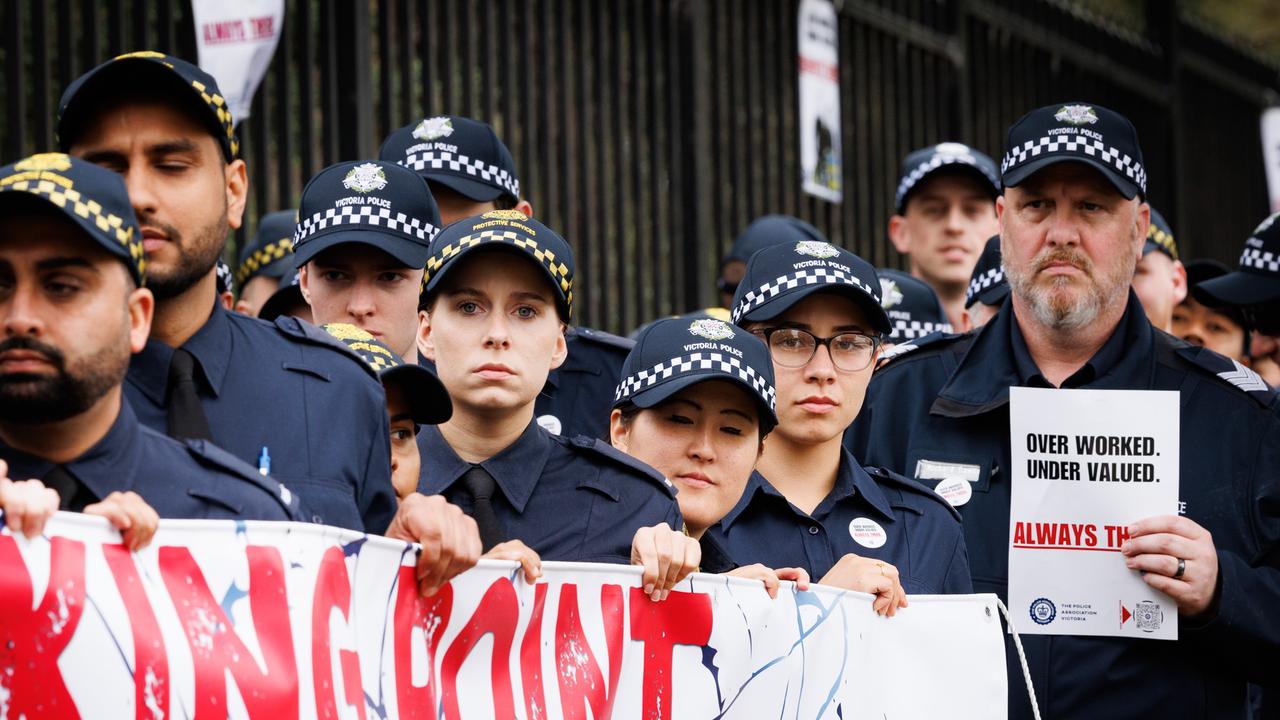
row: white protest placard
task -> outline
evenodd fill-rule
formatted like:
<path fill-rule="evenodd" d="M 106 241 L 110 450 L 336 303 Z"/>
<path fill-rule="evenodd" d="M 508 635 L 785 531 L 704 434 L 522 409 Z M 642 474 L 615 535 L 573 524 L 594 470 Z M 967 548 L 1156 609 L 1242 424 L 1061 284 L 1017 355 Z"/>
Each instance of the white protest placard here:
<path fill-rule="evenodd" d="M 838 14 L 830 0 L 801 0 L 798 11 L 799 123 L 803 191 L 834 203 L 841 203 L 843 172 L 841 138 L 839 67 Z"/>
<path fill-rule="evenodd" d="M 249 116 L 253 97 L 271 62 L 283 28 L 284 14 L 284 0 L 192 0 L 193 21 L 195 25 L 199 66 L 216 79 L 236 124 Z"/>
<path fill-rule="evenodd" d="M 1264 164 L 1269 193 L 1271 212 L 1280 212 L 1280 107 L 1271 107 L 1264 111 L 1261 120 L 1261 132 Z"/>
<path fill-rule="evenodd" d="M 1177 514 L 1179 495 L 1179 394 L 1171 391 L 1071 390 L 1011 387 L 1010 392 L 1010 421 L 1012 464 L 1009 566 L 1009 609 L 1023 634 L 1106 636 L 1177 640 L 1177 604 L 1148 586 L 1137 571 L 1127 569 L 1121 550 L 1131 523 L 1148 516 Z"/>

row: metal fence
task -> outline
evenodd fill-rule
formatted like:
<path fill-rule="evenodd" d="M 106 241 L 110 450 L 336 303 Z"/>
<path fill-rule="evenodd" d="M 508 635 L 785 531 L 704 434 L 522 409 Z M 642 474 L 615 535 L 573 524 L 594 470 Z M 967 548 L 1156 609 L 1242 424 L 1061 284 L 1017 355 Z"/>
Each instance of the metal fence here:
<path fill-rule="evenodd" d="M 1173 222 L 1183 254 L 1232 261 L 1244 236 L 1268 212 L 1257 118 L 1277 98 L 1280 72 L 1177 18 L 1175 2 L 1148 0 L 1147 31 L 1138 35 L 1083 16 L 1060 0 L 839 0 L 845 201 L 836 205 L 802 194 L 797 123 L 797 0 L 288 0 L 283 39 L 249 116 L 239 127 L 251 178 L 250 225 L 234 238 L 241 243 L 259 214 L 294 205 L 308 176 L 334 161 L 372 156 L 385 134 L 428 113 L 457 113 L 490 121 L 511 148 L 536 214 L 571 240 L 578 258 L 580 323 L 623 332 L 652 317 L 711 304 L 718 258 L 734 235 L 754 217 L 771 211 L 799 215 L 878 265 L 902 265 L 884 236 L 901 156 L 913 148 L 945 140 L 962 140 L 998 156 L 1006 126 L 1031 107 L 1075 98 L 1106 105 L 1129 115 L 1140 132 L 1151 179 L 1149 200 Z M 190 8 L 183 0 L 4 0 L 0 132 L 4 161 L 53 145 L 52 120 L 58 96 L 71 79 L 108 56 L 146 47 L 195 59 Z"/>

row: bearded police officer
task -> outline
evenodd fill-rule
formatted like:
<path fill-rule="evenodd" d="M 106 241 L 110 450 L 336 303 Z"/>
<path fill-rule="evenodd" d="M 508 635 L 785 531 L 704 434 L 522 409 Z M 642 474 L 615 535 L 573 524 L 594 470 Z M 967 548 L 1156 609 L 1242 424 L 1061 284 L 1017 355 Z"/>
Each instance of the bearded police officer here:
<path fill-rule="evenodd" d="M 958 472 L 972 483 L 970 498 L 960 506 L 975 589 L 1007 597 L 1011 468 L 1010 464 L 1009 386 L 1179 391 L 1181 397 L 1180 514 L 1136 519 L 1115 562 L 1139 572 L 1147 585 L 1170 596 L 1178 604 L 1179 640 L 1172 643 L 1119 638 L 1030 636 L 1022 639 L 1042 715 L 1057 718 L 1136 717 L 1243 717 L 1247 682 L 1274 683 L 1280 654 L 1280 458 L 1280 413 L 1276 395 L 1249 370 L 1153 329 L 1130 286 L 1147 234 L 1146 175 L 1135 129 L 1125 117 L 1095 104 L 1070 103 L 1035 109 L 1009 128 L 1003 164 L 1004 192 L 998 202 L 1004 263 L 1012 292 L 993 320 L 978 331 L 901 356 L 878 373 L 868 390 L 867 409 L 854 426 L 854 446 L 868 460 L 932 483 Z M 1017 656 L 1009 656 L 1010 716 L 1030 717 Z"/>
<path fill-rule="evenodd" d="M 137 533 L 149 517 L 278 520 L 300 520 L 298 500 L 288 489 L 204 440 L 175 441 L 139 424 L 121 389 L 130 357 L 144 346 L 155 305 L 150 291 L 143 286 L 146 265 L 141 236 L 123 183 L 117 174 L 57 152 L 27 158 L 0 170 L 0 476 L 16 480 L 39 479 L 59 497 L 49 509 L 100 512 L 103 502 L 134 506 L 134 521 L 121 529 Z M 5 503 L 11 528 L 20 510 Z M 142 502 L 150 506 L 138 516 Z"/>

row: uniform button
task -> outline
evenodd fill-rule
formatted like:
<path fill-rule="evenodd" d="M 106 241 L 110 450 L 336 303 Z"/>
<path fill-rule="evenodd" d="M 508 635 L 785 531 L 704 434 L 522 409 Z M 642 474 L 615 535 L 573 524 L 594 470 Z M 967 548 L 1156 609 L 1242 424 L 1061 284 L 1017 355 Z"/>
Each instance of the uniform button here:
<path fill-rule="evenodd" d="M 318 524 L 323 524 L 323 518 L 318 515 L 312 515 L 312 522 Z"/>
<path fill-rule="evenodd" d="M 808 531 L 811 535 L 815 535 L 819 533 L 819 527 L 817 526 L 809 526 Z"/>

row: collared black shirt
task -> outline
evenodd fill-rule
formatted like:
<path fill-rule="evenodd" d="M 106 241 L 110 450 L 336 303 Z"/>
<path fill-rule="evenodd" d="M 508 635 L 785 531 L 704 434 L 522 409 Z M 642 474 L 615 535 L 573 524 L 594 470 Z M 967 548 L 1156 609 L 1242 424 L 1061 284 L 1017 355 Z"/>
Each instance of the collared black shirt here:
<path fill-rule="evenodd" d="M 961 527 L 954 514 L 926 489 L 904 479 L 892 480 L 874 478 L 843 449 L 835 483 L 829 495 L 809 514 L 794 506 L 759 472 L 753 472 L 738 504 L 708 533 L 716 537 L 736 562 L 743 564 L 760 563 L 771 568 L 804 567 L 816 583 L 847 553 L 880 559 L 897 567 L 904 588 L 910 593 L 972 593 Z"/>
<path fill-rule="evenodd" d="M 1130 291 L 1124 315 L 1109 339 L 1065 385 L 1098 389 L 1162 390 L 1180 393 L 1180 512 L 1210 532 L 1217 552 L 1220 596 L 1209 617 L 1190 621 L 1180 617 L 1178 642 L 1068 636 L 1022 636 L 1029 669 L 1044 717 L 1075 718 L 1117 717 L 1244 718 L 1247 682 L 1273 683 L 1280 663 L 1280 421 L 1280 398 L 1246 369 L 1206 349 L 1196 348 L 1151 327 L 1136 296 Z M 1010 297 L 991 322 L 979 330 L 895 358 L 871 379 L 865 406 L 846 439 L 865 461 L 916 476 L 930 468 L 944 467 L 962 471 L 972 484 L 972 498 L 960 507 L 975 590 L 1007 597 L 1011 482 L 1008 398 L 1010 386 L 1035 383 L 1039 372 L 1028 359 Z M 1020 663 L 1010 644 L 1008 657 L 1010 718 L 1030 718 Z M 1010 608 L 1013 618 L 1026 617 L 1028 607 Z"/>
<path fill-rule="evenodd" d="M 580 436 L 572 440 L 550 434 L 532 421 L 515 443 L 479 464 L 495 478 L 498 490 L 493 499 L 495 512 L 509 539 L 520 539 L 545 560 L 629 563 L 632 539 L 639 528 L 665 522 L 676 530 L 683 526 L 673 489 L 657 472 L 600 441 Z M 441 494 L 470 514 L 471 502 L 460 479 L 471 466 L 454 452 L 436 426 L 424 426 L 420 432 L 423 478 L 418 490 L 427 494 Z"/>
<path fill-rule="evenodd" d="M 274 324 L 232 313 L 216 304 L 208 321 L 183 346 L 195 357 L 198 392 L 211 429 L 214 443 L 256 468 L 263 447 L 268 448 L 271 475 L 302 496 L 311 521 L 374 533 L 383 533 L 395 511 L 395 496 L 390 482 L 389 429 L 382 387 L 357 358 L 324 337 L 323 332 L 294 318 L 281 318 Z M 160 432 L 166 429 L 166 387 L 173 348 L 153 339 L 132 359 L 124 389 L 142 424 Z"/>
<path fill-rule="evenodd" d="M 79 512 L 88 504 L 99 501 L 113 492 L 135 491 L 163 518 L 269 520 L 300 520 L 297 498 L 288 489 L 204 441 L 176 441 L 140 425 L 128 402 L 123 400 L 118 416 L 105 436 L 81 456 L 63 466 L 82 486 L 72 510 Z M 40 479 L 54 467 L 53 463 L 0 443 L 0 455 L 9 465 L 9 476 L 14 479 Z"/>

